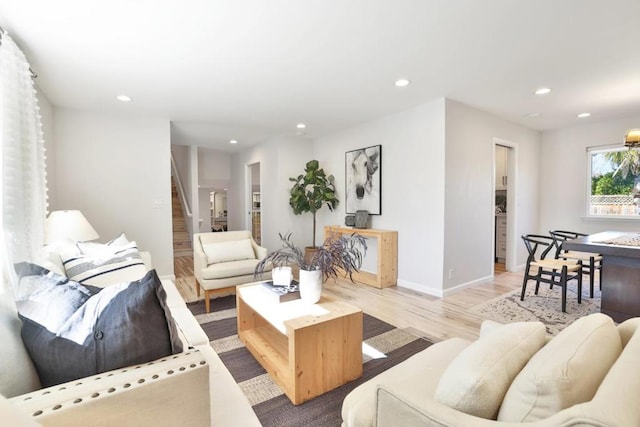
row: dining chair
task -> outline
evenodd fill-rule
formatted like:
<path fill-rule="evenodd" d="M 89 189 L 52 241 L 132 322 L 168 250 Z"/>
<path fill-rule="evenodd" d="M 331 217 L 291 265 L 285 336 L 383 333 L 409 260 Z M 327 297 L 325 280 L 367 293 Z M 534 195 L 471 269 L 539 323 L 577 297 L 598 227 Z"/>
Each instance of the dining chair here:
<path fill-rule="evenodd" d="M 535 294 L 538 294 L 540 282 L 549 283 L 551 288 L 555 285 L 561 286 L 562 290 L 562 312 L 566 312 L 566 306 L 567 284 L 569 280 L 577 280 L 577 301 L 581 304 L 582 286 L 582 275 L 581 273 L 582 265 L 580 260 L 567 260 L 555 258 L 555 255 L 559 247 L 558 241 L 552 236 L 546 235 L 529 234 L 520 236 L 523 240 L 528 252 L 520 300 L 524 300 L 527 284 L 529 280 L 536 280 Z"/>
<path fill-rule="evenodd" d="M 589 276 L 590 299 L 594 297 L 594 280 L 596 270 L 600 270 L 600 288 L 602 288 L 601 276 L 602 262 L 602 255 L 595 253 L 577 251 L 569 251 L 562 249 L 562 245 L 560 245 L 556 258 L 559 258 L 567 260 L 580 260 L 583 266 L 582 273 Z M 563 230 L 554 230 L 549 233 L 561 244 L 567 240 L 574 239 L 581 237 L 587 236 L 587 234 Z"/>

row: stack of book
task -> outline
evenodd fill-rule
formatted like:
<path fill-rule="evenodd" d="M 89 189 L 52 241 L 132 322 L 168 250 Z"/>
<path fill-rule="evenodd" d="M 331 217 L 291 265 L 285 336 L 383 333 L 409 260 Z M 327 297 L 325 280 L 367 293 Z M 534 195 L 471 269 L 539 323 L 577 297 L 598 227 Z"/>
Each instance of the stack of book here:
<path fill-rule="evenodd" d="M 293 280 L 289 286 L 275 286 L 272 281 L 266 281 L 261 283 L 261 285 L 265 291 L 265 295 L 270 299 L 274 301 L 279 303 L 294 300 L 300 298 L 300 293 L 297 281 Z"/>

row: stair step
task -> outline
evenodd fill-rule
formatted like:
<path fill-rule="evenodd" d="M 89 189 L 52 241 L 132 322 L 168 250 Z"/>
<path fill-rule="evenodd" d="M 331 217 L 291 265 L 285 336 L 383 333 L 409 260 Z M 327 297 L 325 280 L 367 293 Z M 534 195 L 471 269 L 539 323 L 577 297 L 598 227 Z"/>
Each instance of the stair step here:
<path fill-rule="evenodd" d="M 173 240 L 176 241 L 190 241 L 190 238 L 188 232 L 184 231 L 180 231 L 178 232 L 174 232 L 173 235 Z"/>
<path fill-rule="evenodd" d="M 176 186 L 172 179 L 172 211 L 173 247 L 174 256 L 186 256 L 193 255 L 193 251 L 189 234 L 187 230 L 186 223 L 184 216 L 182 203 L 179 196 Z"/>
<path fill-rule="evenodd" d="M 193 249 L 191 246 L 190 242 L 174 242 L 173 247 L 174 250 L 185 250 L 192 251 Z"/>

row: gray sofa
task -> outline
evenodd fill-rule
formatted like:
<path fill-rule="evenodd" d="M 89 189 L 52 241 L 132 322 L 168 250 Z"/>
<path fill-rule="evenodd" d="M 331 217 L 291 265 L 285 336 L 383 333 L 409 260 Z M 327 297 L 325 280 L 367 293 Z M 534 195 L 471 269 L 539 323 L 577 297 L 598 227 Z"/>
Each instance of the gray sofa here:
<path fill-rule="evenodd" d="M 15 303 L 7 294 L 0 294 L 0 331 L 3 338 L 3 346 L 0 352 L 1 363 L 11 363 L 11 370 L 15 375 L 2 376 L 0 387 L 7 400 L 0 398 L 0 420 L 14 419 L 15 424 L 53 426 L 147 426 L 227 426 L 231 425 L 260 426 L 259 421 L 239 387 L 209 344 L 208 338 L 186 305 L 172 281 L 162 279 L 162 285 L 167 295 L 167 303 L 174 318 L 184 347 L 183 352 L 147 363 L 111 371 L 43 389 L 38 389 L 38 379 L 20 337 L 20 321 L 17 317 Z M 144 254 L 146 264 L 150 267 L 150 257 Z"/>
<path fill-rule="evenodd" d="M 598 313 L 580 319 L 553 338 L 537 336 L 538 343 L 529 335 L 523 336 L 518 348 L 497 344 L 492 334 L 504 326 L 489 322 L 484 323 L 478 340 L 474 342 L 456 338 L 437 343 L 354 389 L 344 400 L 342 410 L 343 427 L 386 426 L 475 426 L 479 427 L 527 425 L 532 427 L 573 426 L 625 427 L 640 426 L 640 353 L 640 318 L 631 319 L 617 326 L 608 317 Z M 489 358 L 477 352 L 484 340 L 488 344 L 483 351 L 492 354 Z M 489 416 L 479 416 L 471 413 L 488 409 Z M 596 328 L 579 329 L 590 322 L 597 323 Z M 464 365 L 477 365 L 469 371 Z M 505 368 L 511 369 L 511 374 L 505 375 Z M 530 347 L 523 352 L 522 345 Z M 512 364 L 515 357 L 521 360 Z"/>

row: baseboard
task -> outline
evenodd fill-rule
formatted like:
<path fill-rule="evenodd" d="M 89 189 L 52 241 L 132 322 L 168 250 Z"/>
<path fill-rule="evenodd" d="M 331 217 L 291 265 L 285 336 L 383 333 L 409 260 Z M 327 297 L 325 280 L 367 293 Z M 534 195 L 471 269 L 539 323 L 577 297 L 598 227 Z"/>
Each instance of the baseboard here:
<path fill-rule="evenodd" d="M 444 296 L 450 295 L 468 287 L 476 285 L 493 281 L 494 276 L 486 276 L 481 278 L 452 287 L 444 290 Z"/>
<path fill-rule="evenodd" d="M 400 287 L 406 288 L 417 292 L 426 294 L 434 296 L 441 298 L 443 297 L 443 292 L 441 288 L 436 288 L 423 285 L 399 279 L 396 284 Z"/>
<path fill-rule="evenodd" d="M 487 276 L 445 289 L 431 287 L 399 279 L 397 283 L 399 287 L 406 288 L 418 292 L 442 298 L 446 296 L 457 292 L 468 287 L 484 283 L 492 282 L 495 276 L 491 275 L 492 276 Z M 517 266 L 517 271 L 524 269 L 524 265 Z"/>
<path fill-rule="evenodd" d="M 170 280 L 174 282 L 176 281 L 176 276 L 174 275 L 163 275 L 158 277 L 162 280 Z"/>

